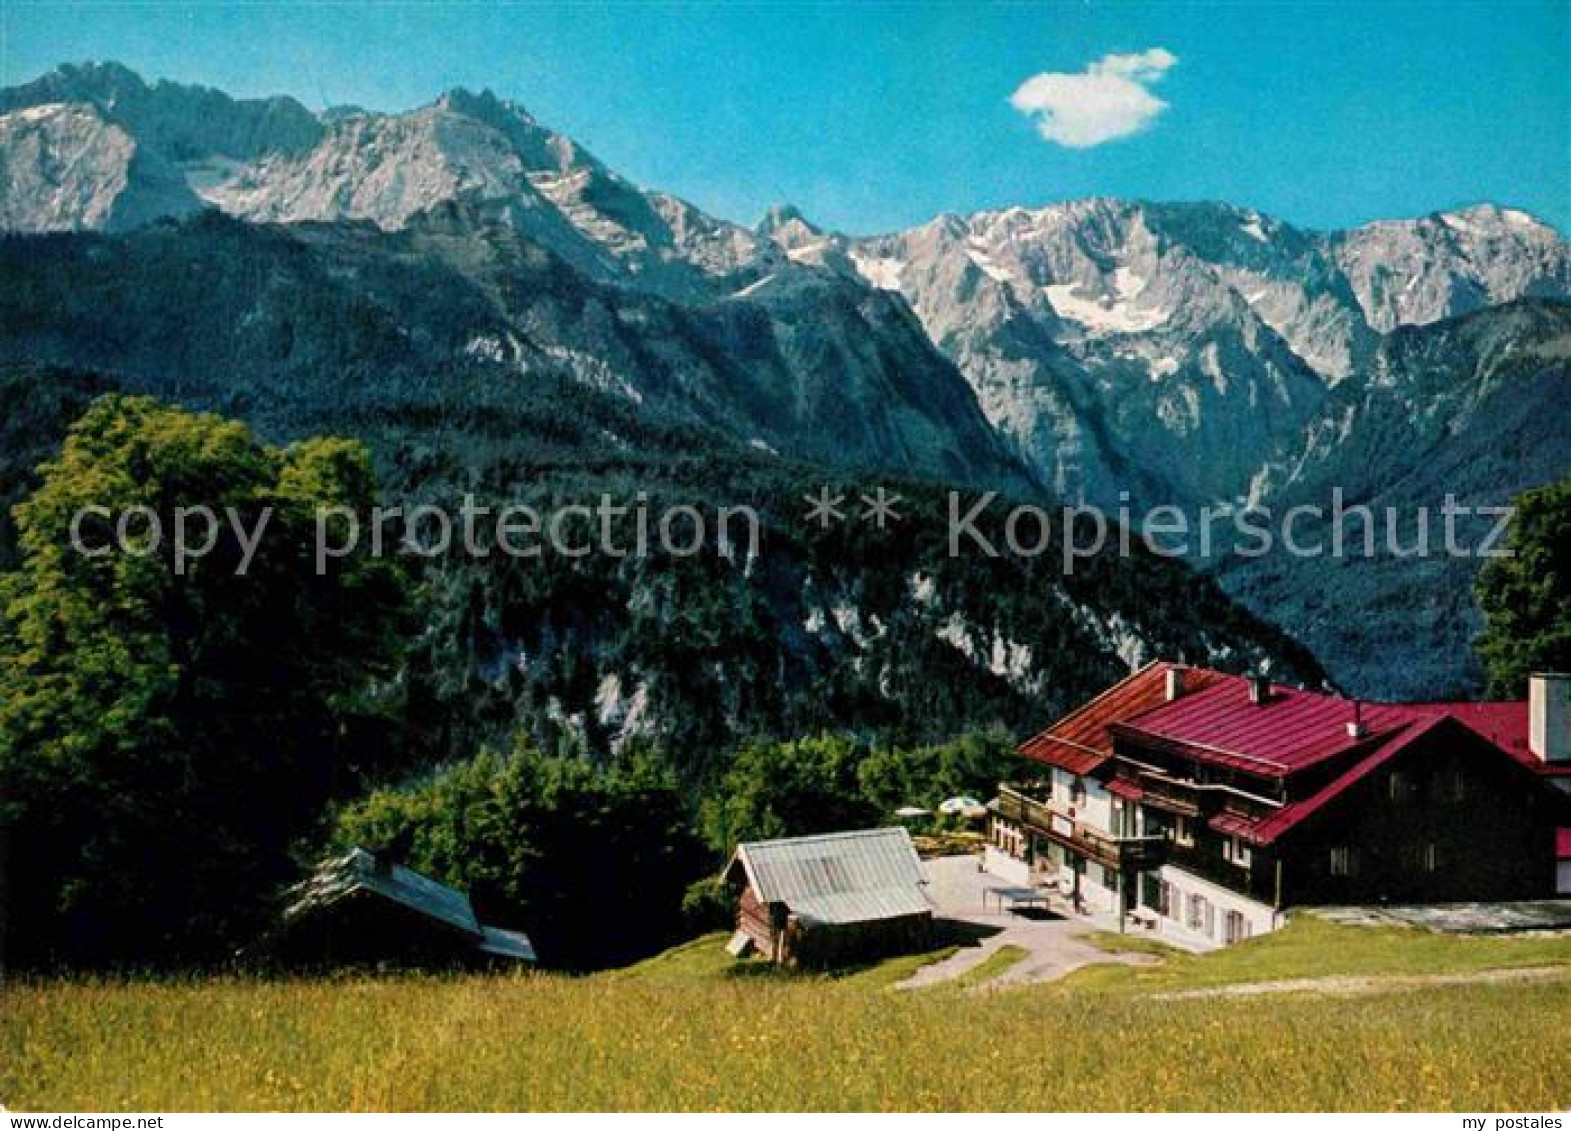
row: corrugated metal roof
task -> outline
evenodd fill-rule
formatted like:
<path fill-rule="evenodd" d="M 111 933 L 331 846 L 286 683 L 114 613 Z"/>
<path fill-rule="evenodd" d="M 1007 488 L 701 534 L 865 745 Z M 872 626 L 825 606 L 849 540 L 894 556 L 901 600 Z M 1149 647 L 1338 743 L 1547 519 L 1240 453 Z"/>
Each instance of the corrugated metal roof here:
<path fill-rule="evenodd" d="M 805 921 L 823 924 L 845 924 L 931 912 L 932 906 L 922 887 L 926 879 L 908 832 L 903 828 L 887 828 L 740 844 L 736 856 L 758 898 L 765 903 L 782 903 Z"/>
<path fill-rule="evenodd" d="M 1114 742 L 1108 726 L 1144 713 L 1166 702 L 1166 673 L 1173 668 L 1182 668 L 1186 695 L 1202 689 L 1221 677 L 1219 673 L 1201 668 L 1189 668 L 1166 661 L 1154 661 L 1129 676 L 1021 745 L 1018 752 L 1024 756 L 1081 775 L 1092 773 L 1111 757 Z"/>
<path fill-rule="evenodd" d="M 1348 734 L 1347 725 L 1354 717 L 1354 703 L 1342 698 L 1274 685 L 1264 703 L 1251 702 L 1248 679 L 1213 672 L 1210 685 L 1114 725 L 1120 733 L 1174 745 L 1201 761 L 1230 766 L 1266 777 L 1280 777 L 1372 744 L 1414 721 L 1420 713 L 1404 705 L 1364 703 L 1358 707 L 1366 734 L 1358 739 Z"/>
<path fill-rule="evenodd" d="M 290 890 L 293 898 L 282 914 L 286 925 L 322 912 L 351 897 L 362 898 L 366 892 L 452 929 L 477 950 L 486 954 L 534 962 L 537 956 L 526 933 L 487 926 L 479 922 L 466 895 L 409 869 L 382 859 L 357 846 L 343 856 L 322 861 L 310 877 Z"/>
<path fill-rule="evenodd" d="M 483 937 L 477 948 L 482 952 L 494 956 L 510 958 L 533 963 L 538 959 L 531 940 L 524 933 L 482 925 L 481 929 Z"/>
<path fill-rule="evenodd" d="M 1109 792 L 1114 795 L 1132 801 L 1140 801 L 1145 795 L 1145 791 L 1136 783 L 1120 778 L 1115 778 L 1107 786 Z"/>
<path fill-rule="evenodd" d="M 296 889 L 297 899 L 285 912 L 286 918 L 292 918 L 316 907 L 327 906 L 357 891 L 369 891 L 479 939 L 483 931 L 466 895 L 399 865 L 380 860 L 372 853 L 356 846 L 344 856 L 324 861 L 307 881 Z"/>

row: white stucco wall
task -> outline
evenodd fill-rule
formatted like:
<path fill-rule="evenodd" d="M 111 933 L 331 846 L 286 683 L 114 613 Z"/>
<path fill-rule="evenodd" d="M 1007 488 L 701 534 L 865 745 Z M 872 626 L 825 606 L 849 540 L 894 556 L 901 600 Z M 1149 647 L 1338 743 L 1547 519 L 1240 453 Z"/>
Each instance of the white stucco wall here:
<path fill-rule="evenodd" d="M 1085 800 L 1076 806 L 1072 799 L 1075 776 L 1055 767 L 1052 773 L 1053 795 L 1051 799 L 1052 804 L 1067 811 L 1071 807 L 1075 807 L 1077 820 L 1085 823 L 1104 833 L 1112 833 L 1111 796 L 1102 785 L 1089 778 L 1080 779 L 1084 785 Z"/>
<path fill-rule="evenodd" d="M 986 872 L 1015 884 L 1025 886 L 1031 882 L 1030 867 L 1026 861 L 1014 858 L 996 847 L 988 844 L 985 849 L 983 867 Z"/>
<path fill-rule="evenodd" d="M 1185 929 L 1220 943 L 1226 940 L 1224 915 L 1228 911 L 1237 911 L 1249 923 L 1251 936 L 1267 933 L 1282 925 L 1283 919 L 1273 908 L 1171 865 L 1165 865 L 1159 872 L 1160 879 L 1171 886 L 1173 902 L 1168 917 Z M 1188 903 L 1190 895 L 1199 895 L 1208 900 L 1214 909 L 1210 932 L 1189 928 Z"/>

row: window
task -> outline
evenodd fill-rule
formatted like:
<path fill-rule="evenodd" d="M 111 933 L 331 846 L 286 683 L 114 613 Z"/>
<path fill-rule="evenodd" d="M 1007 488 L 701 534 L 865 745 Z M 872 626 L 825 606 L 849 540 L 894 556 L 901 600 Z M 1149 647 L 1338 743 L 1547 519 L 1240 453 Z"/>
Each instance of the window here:
<path fill-rule="evenodd" d="M 1407 774 L 1400 771 L 1392 771 L 1388 776 L 1387 782 L 1389 800 L 1395 803 L 1403 803 L 1413 795 L 1413 783 Z"/>
<path fill-rule="evenodd" d="M 1174 818 L 1173 835 L 1175 843 L 1184 846 L 1194 846 L 1193 828 L 1190 817 L 1178 816 Z"/>
<path fill-rule="evenodd" d="M 1023 837 L 1019 829 L 995 818 L 993 826 L 993 842 L 995 846 L 1010 856 L 1018 859 L 1023 858 L 1025 845 Z"/>
<path fill-rule="evenodd" d="M 1439 862 L 1438 846 L 1433 842 L 1424 844 L 1408 844 L 1403 846 L 1399 854 L 1400 867 L 1405 871 L 1433 873 L 1438 870 Z"/>
<path fill-rule="evenodd" d="M 1223 843 L 1223 853 L 1224 859 L 1238 866 L 1247 868 L 1251 862 L 1251 849 L 1236 836 L 1228 836 Z"/>
<path fill-rule="evenodd" d="M 1330 849 L 1329 860 L 1329 868 L 1331 876 L 1342 877 L 1350 877 L 1353 873 L 1354 861 L 1352 848 L 1346 846 L 1334 846 Z"/>
<path fill-rule="evenodd" d="M 1460 768 L 1454 768 L 1442 775 L 1439 784 L 1439 792 L 1442 800 L 1452 802 L 1459 802 L 1465 799 L 1466 793 L 1466 776 Z"/>
<path fill-rule="evenodd" d="M 1206 897 L 1192 893 L 1188 898 L 1186 926 L 1191 930 L 1211 938 L 1214 934 L 1215 920 L 1215 908 Z"/>
<path fill-rule="evenodd" d="M 1084 805 L 1086 800 L 1086 788 L 1083 779 L 1076 777 L 1072 783 L 1070 799 L 1071 804 L 1077 808 Z"/>
<path fill-rule="evenodd" d="M 1229 944 L 1235 943 L 1248 939 L 1252 933 L 1252 927 L 1248 919 L 1238 911 L 1230 910 L 1225 913 L 1224 920 L 1224 941 Z"/>
<path fill-rule="evenodd" d="M 1155 874 L 1149 872 L 1138 875 L 1139 905 L 1155 911 L 1158 915 L 1165 915 L 1167 906 L 1163 889 L 1163 883 Z"/>

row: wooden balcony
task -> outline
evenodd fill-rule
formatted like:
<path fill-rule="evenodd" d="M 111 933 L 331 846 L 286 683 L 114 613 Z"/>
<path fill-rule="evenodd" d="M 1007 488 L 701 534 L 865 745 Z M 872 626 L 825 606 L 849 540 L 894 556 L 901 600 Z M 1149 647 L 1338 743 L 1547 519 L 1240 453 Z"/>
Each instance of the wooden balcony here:
<path fill-rule="evenodd" d="M 1142 871 L 1160 866 L 1165 859 L 1168 841 L 1164 836 L 1115 836 L 1075 818 L 1067 809 L 1033 798 L 1013 787 L 1000 786 L 997 807 L 998 816 L 1017 822 L 1081 855 L 1118 870 Z"/>

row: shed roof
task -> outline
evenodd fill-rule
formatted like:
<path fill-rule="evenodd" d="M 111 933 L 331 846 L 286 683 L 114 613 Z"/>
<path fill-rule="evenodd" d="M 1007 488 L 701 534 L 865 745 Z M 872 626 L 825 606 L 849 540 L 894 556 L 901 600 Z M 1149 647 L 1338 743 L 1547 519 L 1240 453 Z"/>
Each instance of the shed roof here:
<path fill-rule="evenodd" d="M 354 847 L 344 856 L 323 861 L 309 878 L 295 889 L 296 898 L 285 911 L 286 919 L 295 918 L 316 908 L 328 906 L 358 892 L 368 891 L 478 939 L 483 931 L 467 897 L 461 893 L 400 865 L 381 859 L 363 848 Z"/>
<path fill-rule="evenodd" d="M 925 875 L 906 828 L 895 827 L 740 844 L 727 873 L 741 869 L 757 897 L 764 903 L 782 903 L 806 922 L 826 925 L 845 924 L 928 913 L 933 908 L 923 889 Z"/>
<path fill-rule="evenodd" d="M 361 847 L 354 847 L 342 856 L 323 860 L 309 878 L 291 889 L 292 899 L 282 915 L 286 925 L 321 913 L 349 899 L 370 896 L 387 901 L 424 920 L 451 930 L 459 941 L 489 955 L 535 961 L 536 954 L 526 934 L 487 926 L 479 922 L 466 895 L 405 867 L 382 859 Z"/>

